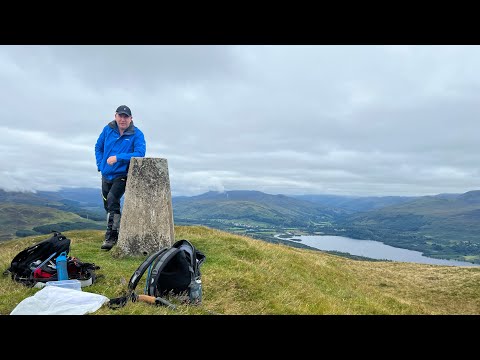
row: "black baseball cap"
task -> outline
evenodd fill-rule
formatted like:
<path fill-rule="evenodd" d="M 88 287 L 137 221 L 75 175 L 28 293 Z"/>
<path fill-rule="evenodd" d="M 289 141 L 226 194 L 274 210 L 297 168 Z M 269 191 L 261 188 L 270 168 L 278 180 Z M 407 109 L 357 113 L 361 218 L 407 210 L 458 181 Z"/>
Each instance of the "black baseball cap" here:
<path fill-rule="evenodd" d="M 131 111 L 129 107 L 125 105 L 121 105 L 116 109 L 116 113 L 121 114 L 125 114 L 129 116 L 133 116 L 132 115 Z"/>

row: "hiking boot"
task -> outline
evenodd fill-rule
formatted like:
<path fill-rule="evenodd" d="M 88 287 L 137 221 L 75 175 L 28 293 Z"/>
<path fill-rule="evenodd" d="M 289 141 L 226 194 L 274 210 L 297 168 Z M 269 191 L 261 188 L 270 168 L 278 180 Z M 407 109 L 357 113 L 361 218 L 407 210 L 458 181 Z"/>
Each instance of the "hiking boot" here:
<path fill-rule="evenodd" d="M 104 242 L 101 247 L 101 249 L 107 250 L 107 251 L 111 249 L 117 243 L 118 239 L 118 231 L 112 230 L 110 233 L 109 231 L 108 238 L 106 234 L 106 238 Z"/>
<path fill-rule="evenodd" d="M 116 244 L 115 242 L 108 239 L 109 240 L 105 240 L 103 244 L 101 245 L 101 249 L 109 251 L 107 250 L 109 250 Z"/>

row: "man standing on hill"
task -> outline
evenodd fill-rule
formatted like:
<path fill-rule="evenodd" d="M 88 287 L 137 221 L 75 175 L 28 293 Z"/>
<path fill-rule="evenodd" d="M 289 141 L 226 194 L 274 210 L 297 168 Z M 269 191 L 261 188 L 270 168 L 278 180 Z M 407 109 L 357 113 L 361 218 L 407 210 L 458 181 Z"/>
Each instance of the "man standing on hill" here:
<path fill-rule="evenodd" d="M 97 169 L 102 175 L 102 194 L 104 207 L 107 213 L 107 229 L 105 235 L 105 240 L 100 249 L 110 250 L 117 243 L 119 232 L 121 215 L 120 206 L 120 201 L 125 192 L 129 164 L 132 157 L 144 157 L 146 150 L 146 143 L 144 135 L 140 129 L 134 125 L 130 108 L 124 104 L 116 108 L 115 119 L 107 124 L 99 136 L 95 146 L 95 152 Z"/>

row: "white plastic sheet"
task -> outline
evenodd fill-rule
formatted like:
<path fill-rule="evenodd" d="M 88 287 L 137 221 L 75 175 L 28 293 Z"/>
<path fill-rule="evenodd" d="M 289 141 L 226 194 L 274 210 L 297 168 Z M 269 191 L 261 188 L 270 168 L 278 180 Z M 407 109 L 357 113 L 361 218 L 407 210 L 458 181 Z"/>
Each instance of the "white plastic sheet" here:
<path fill-rule="evenodd" d="M 46 286 L 39 291 L 34 295 L 23 300 L 14 308 L 10 315 L 82 315 L 95 312 L 104 304 L 110 300 L 106 296 L 67 288 L 55 286 Z"/>

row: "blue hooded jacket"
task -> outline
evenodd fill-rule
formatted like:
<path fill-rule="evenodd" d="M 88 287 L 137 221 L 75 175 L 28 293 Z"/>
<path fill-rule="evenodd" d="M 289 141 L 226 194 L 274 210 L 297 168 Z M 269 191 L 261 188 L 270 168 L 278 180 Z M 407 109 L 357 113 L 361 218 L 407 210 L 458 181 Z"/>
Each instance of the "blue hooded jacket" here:
<path fill-rule="evenodd" d="M 124 132 L 121 137 L 115 120 L 114 120 L 105 126 L 96 143 L 95 148 L 95 152 L 97 168 L 102 174 L 102 176 L 109 180 L 128 175 L 128 166 L 132 157 L 145 157 L 146 145 L 144 135 L 140 129 L 134 126 L 133 120 L 130 125 Z M 117 158 L 117 162 L 112 165 L 107 165 L 107 159 L 115 154 Z"/>

